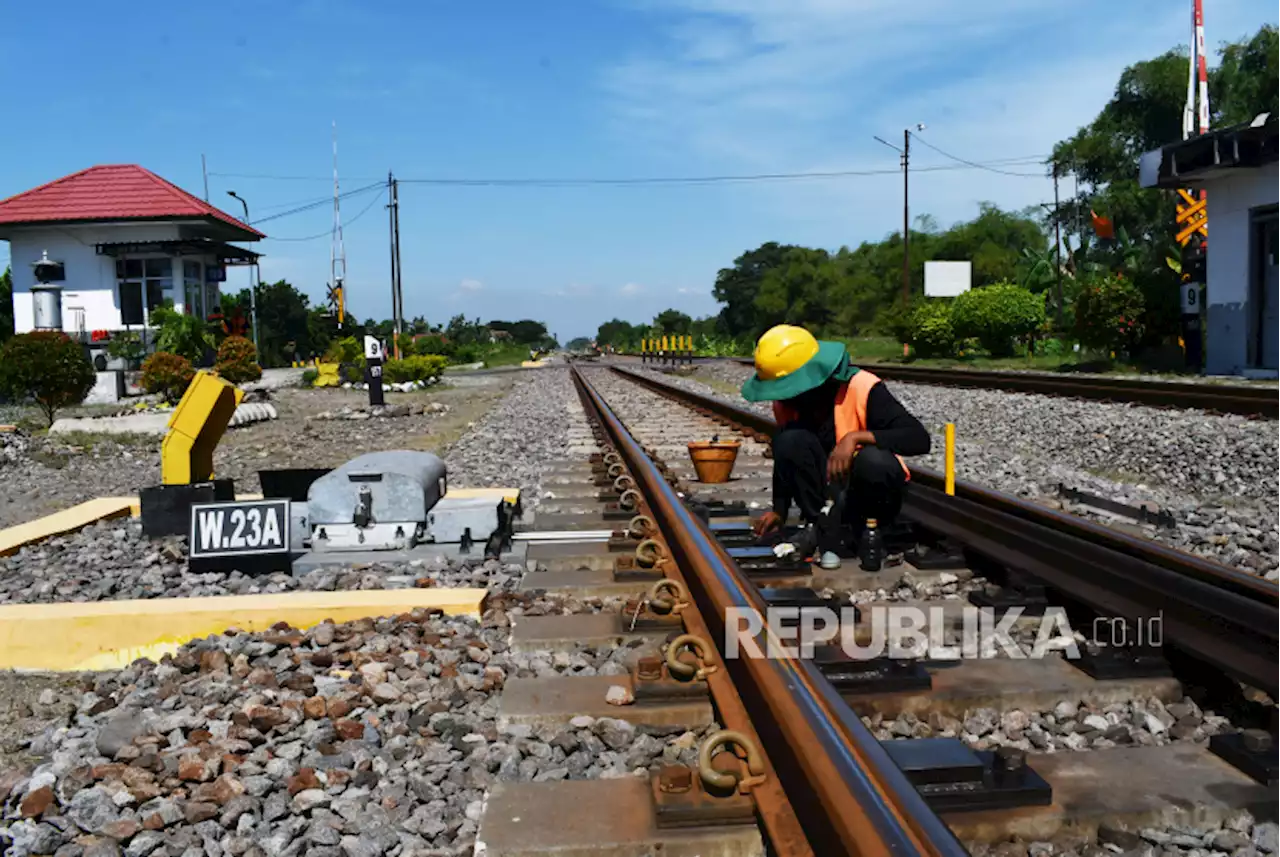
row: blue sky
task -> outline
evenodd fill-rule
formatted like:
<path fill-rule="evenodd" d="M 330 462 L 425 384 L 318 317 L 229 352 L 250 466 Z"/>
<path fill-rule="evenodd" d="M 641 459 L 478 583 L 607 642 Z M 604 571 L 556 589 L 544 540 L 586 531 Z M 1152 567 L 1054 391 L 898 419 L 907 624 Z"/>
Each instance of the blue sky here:
<path fill-rule="evenodd" d="M 922 138 L 959 157 L 983 162 L 1039 155 L 1097 114 L 1125 65 L 1188 41 L 1190 0 L 1053 3 L 1036 0 L 545 0 L 537 2 L 300 2 L 187 4 L 134 0 L 128 3 L 7 4 L 0 36 L 8 77 L 0 198 L 95 163 L 139 163 L 201 196 L 201 153 L 208 157 L 210 200 L 238 216 L 229 188 L 248 199 L 255 220 L 329 195 L 330 127 L 337 121 L 342 186 L 349 191 L 394 173 L 402 179 L 647 177 L 896 169 L 898 156 L 871 137 L 900 141 L 903 126 L 926 123 Z M 400 197 L 406 315 L 541 319 L 563 339 L 591 332 L 614 315 L 638 322 L 671 305 L 698 316 L 717 310 L 709 291 L 717 270 L 767 239 L 833 248 L 880 237 L 901 225 L 901 176 L 889 174 L 836 180 L 670 187 L 483 187 L 402 183 Z M 945 225 L 972 216 L 983 199 L 1015 208 L 1052 199 L 1052 182 L 979 170 L 941 170 L 912 174 L 912 210 Z M 344 200 L 350 305 L 359 317 L 390 315 L 386 200 L 369 193 Z M 315 241 L 264 241 L 263 278 L 287 278 L 314 297 L 322 296 L 329 269 L 328 235 Z M 1205 0 L 1208 44 L 1239 37 L 1277 19 L 1277 7 L 1250 0 Z M 332 209 L 325 205 L 260 225 L 274 240 L 326 233 Z M 944 166 L 946 158 L 915 145 L 913 167 Z"/>

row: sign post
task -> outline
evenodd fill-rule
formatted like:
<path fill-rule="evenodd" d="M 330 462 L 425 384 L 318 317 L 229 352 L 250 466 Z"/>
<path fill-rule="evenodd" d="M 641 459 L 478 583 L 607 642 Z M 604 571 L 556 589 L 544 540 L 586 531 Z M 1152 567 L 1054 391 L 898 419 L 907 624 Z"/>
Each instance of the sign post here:
<path fill-rule="evenodd" d="M 384 402 L 382 375 L 382 367 L 384 356 L 382 344 L 376 337 L 367 335 L 364 338 L 364 349 L 367 367 L 366 372 L 366 381 L 368 388 L 370 406 L 382 406 Z"/>

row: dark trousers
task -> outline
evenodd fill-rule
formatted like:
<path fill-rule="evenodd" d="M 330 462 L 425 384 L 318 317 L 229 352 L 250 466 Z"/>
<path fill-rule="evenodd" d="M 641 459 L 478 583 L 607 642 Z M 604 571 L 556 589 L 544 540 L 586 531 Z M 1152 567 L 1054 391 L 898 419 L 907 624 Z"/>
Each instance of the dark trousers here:
<path fill-rule="evenodd" d="M 827 486 L 827 455 L 816 433 L 802 428 L 787 428 L 773 438 L 772 453 L 774 462 L 773 493 L 776 511 L 784 514 L 791 503 L 797 506 L 804 522 L 818 524 L 821 549 L 832 550 L 838 546 L 839 535 L 821 512 L 828 499 L 836 501 L 831 516 L 852 530 L 855 538 L 869 519 L 875 519 L 879 528 L 886 528 L 899 514 L 907 483 L 901 464 L 893 454 L 876 447 L 864 447 L 855 455 L 846 484 Z"/>

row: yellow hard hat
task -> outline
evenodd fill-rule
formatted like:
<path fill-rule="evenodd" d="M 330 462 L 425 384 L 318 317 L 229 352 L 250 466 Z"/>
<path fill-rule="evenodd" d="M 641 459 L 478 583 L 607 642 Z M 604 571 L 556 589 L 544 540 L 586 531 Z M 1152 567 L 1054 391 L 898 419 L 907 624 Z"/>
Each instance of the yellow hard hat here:
<path fill-rule="evenodd" d="M 846 381 L 857 369 L 849 364 L 847 350 L 840 342 L 820 341 L 805 329 L 790 325 L 778 325 L 765 332 L 758 341 L 754 352 L 755 374 L 742 385 L 742 396 L 749 401 L 774 401 L 787 400 L 820 386 L 833 376 Z"/>
<path fill-rule="evenodd" d="M 755 348 L 754 359 L 757 375 L 763 381 L 771 381 L 785 377 L 800 368 L 819 352 L 819 344 L 815 337 L 803 328 L 790 325 L 777 325 L 762 335 Z"/>

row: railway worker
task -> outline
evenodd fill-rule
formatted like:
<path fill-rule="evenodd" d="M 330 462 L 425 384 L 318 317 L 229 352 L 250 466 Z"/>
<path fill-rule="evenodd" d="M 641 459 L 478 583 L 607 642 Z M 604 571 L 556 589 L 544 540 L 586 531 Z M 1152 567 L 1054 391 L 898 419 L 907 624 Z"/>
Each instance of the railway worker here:
<path fill-rule="evenodd" d="M 779 324 L 760 337 L 754 353 L 755 374 L 744 383 L 741 395 L 750 402 L 771 401 L 779 429 L 771 445 L 774 464 L 772 509 L 755 521 L 755 534 L 762 539 L 780 532 L 794 501 L 805 525 L 793 544 L 803 559 L 820 553 L 819 562 L 824 569 L 838 566 L 841 546 L 855 549 L 868 519 L 882 529 L 897 517 L 910 475 L 901 456 L 925 455 L 932 447 L 929 432 L 894 397 L 878 377 L 853 365 L 844 344 L 818 340 L 803 328 Z M 850 529 L 850 541 L 842 545 L 841 523 Z"/>

